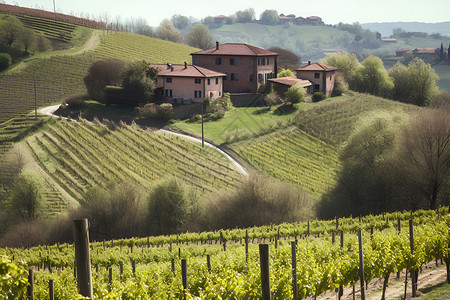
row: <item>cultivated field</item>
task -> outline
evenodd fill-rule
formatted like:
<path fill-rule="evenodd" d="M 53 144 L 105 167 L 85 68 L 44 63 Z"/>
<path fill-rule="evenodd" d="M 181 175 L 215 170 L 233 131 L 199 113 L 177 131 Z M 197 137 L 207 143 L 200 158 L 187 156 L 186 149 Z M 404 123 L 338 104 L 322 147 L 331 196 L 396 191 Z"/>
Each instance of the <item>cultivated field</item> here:
<path fill-rule="evenodd" d="M 189 54 L 197 50 L 191 47 L 128 33 L 118 33 L 106 35 L 106 31 L 100 33 L 100 45 L 94 50 L 78 55 L 59 55 L 27 61 L 25 66 L 16 71 L 14 69 L 8 73 L 0 75 L 0 123 L 19 114 L 25 113 L 33 109 L 36 97 L 38 106 L 61 103 L 64 98 L 73 95 L 86 94 L 83 79 L 92 63 L 98 60 L 108 58 L 118 58 L 126 61 L 143 60 L 153 63 L 182 63 L 191 59 Z"/>
<path fill-rule="evenodd" d="M 142 129 L 135 125 L 115 125 L 111 122 L 94 124 L 86 121 L 80 123 L 75 122 L 52 120 L 45 130 L 27 138 L 26 142 L 39 165 L 52 177 L 55 182 L 76 199 L 80 200 L 89 189 L 96 186 L 106 188 L 109 183 L 124 181 L 128 180 L 144 187 L 149 187 L 156 180 L 168 175 L 173 175 L 181 179 L 190 185 L 204 192 L 214 192 L 219 189 L 235 186 L 243 180 L 243 176 L 234 169 L 233 165 L 223 156 L 208 148 L 202 149 L 201 145 L 173 135 Z"/>

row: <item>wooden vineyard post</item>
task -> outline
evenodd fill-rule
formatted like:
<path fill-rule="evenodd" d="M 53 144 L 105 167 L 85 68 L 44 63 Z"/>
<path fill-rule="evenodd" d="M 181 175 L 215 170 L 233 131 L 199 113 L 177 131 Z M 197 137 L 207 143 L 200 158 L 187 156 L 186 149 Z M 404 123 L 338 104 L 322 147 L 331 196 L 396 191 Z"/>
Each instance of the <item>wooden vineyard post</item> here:
<path fill-rule="evenodd" d="M 358 232 L 359 253 L 359 264 L 360 262 L 359 271 L 360 278 L 361 294 L 361 300 L 365 300 L 365 292 L 364 269 L 363 250 L 362 236 L 362 232 L 360 229 Z"/>
<path fill-rule="evenodd" d="M 248 262 L 248 232 L 246 229 L 245 242 L 245 250 L 246 258 L 246 262 Z"/>
<path fill-rule="evenodd" d="M 338 295 L 338 299 L 342 299 L 341 298 L 343 295 L 343 287 L 341 284 L 339 287 Z M 340 241 L 340 248 L 342 251 L 343 247 L 343 231 L 341 231 L 340 234 L 341 234 Z"/>
<path fill-rule="evenodd" d="M 29 284 L 27 287 L 27 299 L 30 300 L 34 300 L 34 271 L 31 267 L 29 270 L 28 279 Z"/>
<path fill-rule="evenodd" d="M 123 274 L 123 265 L 122 261 L 119 265 L 119 270 L 121 277 Z"/>
<path fill-rule="evenodd" d="M 398 233 L 400 236 L 401 230 L 401 221 L 399 217 L 397 219 L 397 227 Z M 400 279 L 400 271 L 398 271 L 397 274 L 397 279 Z"/>
<path fill-rule="evenodd" d="M 307 226 L 307 235 L 309 238 L 310 232 L 310 221 L 308 221 Z"/>
<path fill-rule="evenodd" d="M 132 268 L 133 276 L 136 272 L 136 263 L 133 259 L 132 264 Z"/>
<path fill-rule="evenodd" d="M 187 268 L 186 259 L 182 259 L 181 262 L 182 279 L 182 283 L 184 290 L 187 290 Z"/>
<path fill-rule="evenodd" d="M 293 300 L 298 300 L 298 293 L 297 276 L 297 272 L 296 253 L 296 245 L 295 241 L 292 241 L 291 243 L 292 263 L 292 274 L 293 294 Z"/>
<path fill-rule="evenodd" d="M 335 232 L 332 232 L 332 244 L 336 243 L 335 242 Z"/>
<path fill-rule="evenodd" d="M 336 232 L 338 230 L 339 224 L 338 218 L 336 215 Z"/>
<path fill-rule="evenodd" d="M 49 300 L 54 300 L 54 282 L 51 278 L 49 281 Z"/>
<path fill-rule="evenodd" d="M 88 220 L 86 219 L 82 219 L 73 221 L 74 231 L 75 257 L 76 259 L 77 275 L 77 279 L 78 291 L 81 295 L 92 299 L 93 295 L 92 282 L 90 255 L 89 241 Z"/>
<path fill-rule="evenodd" d="M 109 269 L 109 283 L 111 286 L 112 283 L 113 271 L 111 267 Z"/>
<path fill-rule="evenodd" d="M 344 244 L 344 233 L 341 229 L 340 234 L 340 245 L 341 249 L 343 248 Z"/>
<path fill-rule="evenodd" d="M 208 253 L 207 258 L 207 268 L 209 273 L 211 273 L 211 263 L 210 256 Z"/>
<path fill-rule="evenodd" d="M 411 219 L 409 221 L 410 241 L 410 247 L 411 255 L 414 255 L 414 245 L 413 226 L 413 221 L 412 216 Z M 412 297 L 416 297 L 416 290 L 417 282 L 416 273 L 414 268 L 412 268 L 411 271 L 411 277 L 412 293 Z"/>
<path fill-rule="evenodd" d="M 260 244 L 259 246 L 260 260 L 261 278 L 262 300 L 269 300 L 271 299 L 270 290 L 270 280 L 269 259 L 269 245 L 267 244 Z"/>
<path fill-rule="evenodd" d="M 173 257 L 171 260 L 171 267 L 173 274 L 175 271 L 175 262 Z"/>

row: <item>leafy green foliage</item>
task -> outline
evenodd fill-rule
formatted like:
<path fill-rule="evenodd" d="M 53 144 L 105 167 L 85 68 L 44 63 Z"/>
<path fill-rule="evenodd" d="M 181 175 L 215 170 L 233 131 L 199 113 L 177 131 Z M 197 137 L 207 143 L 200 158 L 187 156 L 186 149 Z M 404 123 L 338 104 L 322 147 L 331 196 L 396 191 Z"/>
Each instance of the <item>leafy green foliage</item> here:
<path fill-rule="evenodd" d="M 196 24 L 187 35 L 186 37 L 186 41 L 188 45 L 194 47 L 202 49 L 206 49 L 212 47 L 213 43 L 212 37 L 209 31 L 208 27 L 202 24 Z"/>
<path fill-rule="evenodd" d="M 7 53 L 0 53 L 0 71 L 2 71 L 10 66 L 12 62 L 12 60 L 11 56 Z"/>
<path fill-rule="evenodd" d="M 39 209 L 41 205 L 41 191 L 40 184 L 36 177 L 30 174 L 21 174 L 15 181 L 12 187 L 11 193 L 10 204 L 13 212 L 19 217 L 25 220 L 28 220 L 36 218 L 39 212 Z"/>
<path fill-rule="evenodd" d="M 429 106 L 437 95 L 438 93 L 438 87 L 436 86 L 436 82 L 439 78 L 431 66 L 420 59 L 415 59 L 406 67 L 399 63 L 389 70 L 389 75 L 392 79 L 394 84 L 393 97 L 396 100 L 421 106 Z"/>
<path fill-rule="evenodd" d="M 0 296 L 4 299 L 19 299 L 25 296 L 26 294 L 28 282 L 27 276 L 28 274 L 26 268 L 21 264 L 12 263 L 9 259 L 2 257 L 0 259 Z"/>
<path fill-rule="evenodd" d="M 168 19 L 164 19 L 160 24 L 160 25 L 157 29 L 157 34 L 160 39 L 173 42 L 176 43 L 183 43 L 184 39 L 182 34 L 178 31 Z"/>
<path fill-rule="evenodd" d="M 381 97 L 388 98 L 391 96 L 391 91 L 393 87 L 393 83 L 389 77 L 387 72 L 381 59 L 377 57 L 373 56 L 369 56 L 361 63 L 361 67 L 357 70 L 354 81 L 355 81 L 355 89 L 360 92 L 364 92 Z"/>
<path fill-rule="evenodd" d="M 263 24 L 274 25 L 279 23 L 279 16 L 277 11 L 275 10 L 266 9 L 262 14 L 261 13 L 260 20 Z"/>
<path fill-rule="evenodd" d="M 220 119 L 224 117 L 227 111 L 228 111 L 233 107 L 229 93 L 224 93 L 221 97 L 214 99 L 207 100 L 206 99 L 205 104 L 207 104 L 206 109 L 207 114 L 206 116 L 207 120 L 216 120 Z"/>
<path fill-rule="evenodd" d="M 288 88 L 285 94 L 285 100 L 286 102 L 295 103 L 303 102 L 306 92 L 304 88 L 297 84 L 296 84 Z"/>
<path fill-rule="evenodd" d="M 324 95 L 322 92 L 315 92 L 312 96 L 312 101 L 314 102 L 318 102 L 326 99 L 325 93 Z"/>
<path fill-rule="evenodd" d="M 284 68 L 277 74 L 277 78 L 288 77 L 295 77 L 295 74 L 289 69 L 284 69 Z"/>
<path fill-rule="evenodd" d="M 93 63 L 90 67 L 86 76 L 83 80 L 87 90 L 89 98 L 93 100 L 101 101 L 105 101 L 105 95 L 104 90 L 106 86 L 119 86 L 121 83 L 121 74 L 125 65 L 124 61 L 117 59 L 108 59 L 104 60 L 100 60 Z"/>
<path fill-rule="evenodd" d="M 159 105 L 153 103 L 149 103 L 147 104 L 146 104 L 142 107 L 138 107 L 138 114 L 140 118 L 146 119 L 163 121 L 165 122 L 170 120 L 173 116 L 173 109 L 172 104 L 168 103 L 164 103 Z"/>
<path fill-rule="evenodd" d="M 403 228 L 407 228 L 411 213 L 407 212 L 357 218 L 342 218 L 338 220 L 320 221 L 304 222 L 209 232 L 127 239 L 91 243 L 91 254 L 94 297 L 103 299 L 132 298 L 151 299 L 160 298 L 181 299 L 185 298 L 214 299 L 220 298 L 237 299 L 261 299 L 261 289 L 259 255 L 257 243 L 270 243 L 269 255 L 271 296 L 275 299 L 289 299 L 293 297 L 292 290 L 291 246 L 289 241 L 296 238 L 297 281 L 299 298 L 313 297 L 342 285 L 346 288 L 358 282 L 358 240 L 354 232 L 361 229 L 363 234 L 364 265 L 366 282 L 371 282 L 373 278 L 382 277 L 405 268 L 418 270 L 423 264 L 433 259 L 448 258 L 449 229 L 448 206 L 435 211 L 415 211 L 413 215 L 415 253 L 411 255 L 408 230 L 395 230 L 399 219 Z M 47 270 L 35 271 L 35 287 L 38 298 L 45 298 L 49 278 L 55 279 L 55 287 L 61 298 L 78 298 L 72 267 L 74 252 L 72 244 L 60 244 L 51 246 L 41 246 L 28 249 L 0 249 L 0 255 L 14 256 L 19 260 L 23 260 L 30 266 L 42 264 L 70 268 L 51 273 Z M 188 268 L 188 286 L 184 291 L 181 284 L 181 258 L 186 259 Z M 330 232 L 345 231 L 343 247 L 331 241 Z M 244 248 L 241 243 L 247 232 L 249 240 L 249 249 L 247 262 Z M 211 256 L 211 273 L 206 266 L 206 254 Z M 109 285 L 108 268 L 112 268 L 113 280 Z M 136 273 L 132 274 L 131 261 L 136 262 Z M 309 226 L 311 235 L 321 234 L 319 238 L 307 236 Z M 119 273 L 119 264 L 123 265 L 123 274 Z M 367 231 L 374 227 L 373 236 Z M 171 265 L 172 258 L 175 269 L 173 273 Z M 175 242 L 180 251 L 174 251 Z M 279 246 L 274 248 L 275 238 Z M 224 252 L 222 243 L 227 244 Z"/>
<path fill-rule="evenodd" d="M 139 103 L 145 103 L 153 100 L 153 90 L 155 89 L 157 72 L 154 68 L 149 67 L 149 63 L 145 61 L 139 61 L 130 64 L 126 67 L 121 75 L 123 79 L 122 83 L 124 92 L 126 97 L 126 103 L 135 105 Z"/>

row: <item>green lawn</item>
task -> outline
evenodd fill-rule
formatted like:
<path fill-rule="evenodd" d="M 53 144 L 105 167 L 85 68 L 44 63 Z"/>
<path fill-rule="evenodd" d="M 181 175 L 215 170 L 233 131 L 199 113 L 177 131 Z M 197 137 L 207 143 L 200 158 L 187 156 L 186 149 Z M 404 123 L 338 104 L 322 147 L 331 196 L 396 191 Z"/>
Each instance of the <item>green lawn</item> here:
<path fill-rule="evenodd" d="M 284 128 L 291 124 L 298 110 L 302 110 L 311 107 L 317 106 L 319 104 L 307 103 L 295 104 L 291 111 L 284 114 L 276 114 L 282 106 L 272 107 L 270 111 L 265 107 L 244 107 L 234 108 L 226 113 L 225 118 L 215 121 L 209 121 L 204 123 L 205 139 L 212 141 L 218 144 L 227 143 L 271 132 L 279 128 Z M 181 130 L 195 134 L 200 136 L 202 131 L 201 128 L 201 121 L 191 122 L 188 119 L 183 121 L 176 121 L 172 126 Z"/>

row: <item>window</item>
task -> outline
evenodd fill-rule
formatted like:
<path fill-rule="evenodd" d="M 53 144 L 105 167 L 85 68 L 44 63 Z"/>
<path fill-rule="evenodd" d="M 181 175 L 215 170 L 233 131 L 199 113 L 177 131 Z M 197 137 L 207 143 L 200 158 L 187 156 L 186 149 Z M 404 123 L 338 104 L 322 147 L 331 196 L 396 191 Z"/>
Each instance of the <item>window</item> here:
<path fill-rule="evenodd" d="M 195 98 L 201 98 L 201 90 L 195 90 L 194 93 Z"/>
<path fill-rule="evenodd" d="M 317 91 L 321 90 L 320 89 L 320 85 L 319 84 L 315 84 L 314 86 L 314 90 Z"/>
<path fill-rule="evenodd" d="M 269 65 L 269 61 L 270 62 L 268 57 L 267 59 L 266 57 L 266 65 Z"/>
<path fill-rule="evenodd" d="M 172 97 L 172 89 L 166 89 L 165 92 L 165 96 L 168 97 Z"/>
<path fill-rule="evenodd" d="M 238 59 L 236 58 L 230 58 L 230 65 L 238 65 Z"/>
<path fill-rule="evenodd" d="M 201 84 L 201 78 L 195 78 L 195 84 Z"/>
<path fill-rule="evenodd" d="M 216 58 L 215 63 L 217 65 L 221 65 L 222 62 L 221 58 Z"/>
<path fill-rule="evenodd" d="M 168 77 L 166 79 L 166 83 L 172 83 L 172 78 Z"/>
<path fill-rule="evenodd" d="M 252 82 L 253 80 L 253 74 L 250 74 L 249 77 L 249 81 Z"/>
<path fill-rule="evenodd" d="M 314 78 L 320 78 L 320 73 L 314 73 Z"/>
<path fill-rule="evenodd" d="M 264 80 L 263 74 L 259 73 L 258 76 L 258 81 L 261 82 Z"/>
<path fill-rule="evenodd" d="M 258 65 L 266 65 L 266 58 L 258 58 Z"/>
<path fill-rule="evenodd" d="M 217 76 L 215 79 L 215 83 L 216 85 L 219 84 L 219 79 Z"/>
<path fill-rule="evenodd" d="M 250 61 L 250 65 L 253 66 L 254 66 L 255 62 L 254 59 L 251 59 Z"/>
<path fill-rule="evenodd" d="M 230 80 L 234 81 L 238 81 L 238 73 L 231 73 L 231 75 Z"/>
<path fill-rule="evenodd" d="M 208 77 L 207 82 L 207 84 L 210 85 L 210 79 Z"/>
<path fill-rule="evenodd" d="M 198 59 L 199 58 L 195 57 L 193 59 L 193 64 L 196 65 L 198 64 Z"/>
<path fill-rule="evenodd" d="M 214 92 L 210 92 L 210 98 L 214 98 Z"/>

